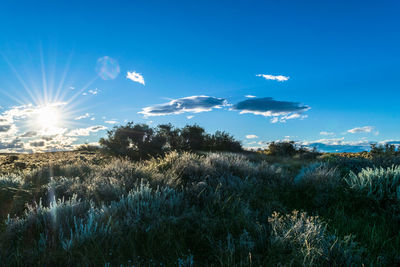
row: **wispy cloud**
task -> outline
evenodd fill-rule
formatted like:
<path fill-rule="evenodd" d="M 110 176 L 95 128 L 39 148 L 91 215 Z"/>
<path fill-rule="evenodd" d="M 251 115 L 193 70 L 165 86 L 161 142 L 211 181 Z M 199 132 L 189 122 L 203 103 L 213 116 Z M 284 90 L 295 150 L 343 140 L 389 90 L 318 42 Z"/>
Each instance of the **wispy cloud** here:
<path fill-rule="evenodd" d="M 0 125 L 0 132 L 8 132 L 11 128 L 12 125 Z"/>
<path fill-rule="evenodd" d="M 240 114 L 251 113 L 257 115 L 261 115 L 267 117 L 272 117 L 271 120 L 272 123 L 281 122 L 285 122 L 286 120 L 299 118 L 302 119 L 306 118 L 308 116 L 301 114 L 310 109 L 310 107 L 296 102 L 280 101 L 275 100 L 269 96 L 264 98 L 253 98 L 242 101 L 233 106 L 230 110 L 235 110 L 240 111 Z"/>
<path fill-rule="evenodd" d="M 110 124 L 117 124 L 118 122 L 119 121 L 111 120 L 107 120 L 109 121 L 105 121 L 105 123 Z"/>
<path fill-rule="evenodd" d="M 19 137 L 24 138 L 28 138 L 33 137 L 37 135 L 37 132 L 35 131 L 28 131 L 26 132 Z"/>
<path fill-rule="evenodd" d="M 258 138 L 258 136 L 253 134 L 250 134 L 245 136 L 247 140 L 248 139 L 253 139 Z"/>
<path fill-rule="evenodd" d="M 320 135 L 330 136 L 331 135 L 335 135 L 335 133 L 333 132 L 322 131 L 321 130 Z"/>
<path fill-rule="evenodd" d="M 210 111 L 215 108 L 221 108 L 228 105 L 227 101 L 225 99 L 208 96 L 201 95 L 199 96 L 193 96 L 176 99 L 164 104 L 157 105 L 143 108 L 139 113 L 148 116 L 158 116 L 175 114 L 179 114 L 187 112 L 198 113 L 203 112 Z"/>
<path fill-rule="evenodd" d="M 40 140 L 38 141 L 33 141 L 29 142 L 29 145 L 35 147 L 44 147 L 46 143 L 44 142 L 46 141 Z"/>
<path fill-rule="evenodd" d="M 16 138 L 9 141 L 6 141 L 0 140 L 0 150 L 2 150 L 4 152 L 10 152 L 19 151 L 15 149 L 22 149 L 24 148 L 24 144 L 20 139 Z"/>
<path fill-rule="evenodd" d="M 192 115 L 190 115 L 185 117 L 188 119 L 191 119 L 195 116 Z"/>
<path fill-rule="evenodd" d="M 251 95 L 245 95 L 246 98 L 255 98 L 257 96 Z"/>
<path fill-rule="evenodd" d="M 255 76 L 260 77 L 262 77 L 268 80 L 275 80 L 281 82 L 289 80 L 290 77 L 281 75 L 276 75 L 262 74 L 258 74 Z"/>
<path fill-rule="evenodd" d="M 130 72 L 128 70 L 126 78 L 131 80 L 135 82 L 137 82 L 143 85 L 145 85 L 144 77 L 141 74 L 134 71 Z"/>
<path fill-rule="evenodd" d="M 371 126 L 366 126 L 362 127 L 357 127 L 349 130 L 346 132 L 354 134 L 355 133 L 369 133 L 373 131 L 375 127 Z"/>
<path fill-rule="evenodd" d="M 67 136 L 88 136 L 93 132 L 97 132 L 102 130 L 106 130 L 107 128 L 106 126 L 98 125 L 97 126 L 93 126 L 85 128 L 81 128 L 75 129 L 72 130 L 67 133 Z"/>
<path fill-rule="evenodd" d="M 98 88 L 93 89 L 95 90 L 89 90 L 88 92 L 93 95 L 97 95 L 99 92 Z"/>
<path fill-rule="evenodd" d="M 75 120 L 79 120 L 87 118 L 91 116 L 93 114 L 88 113 L 84 113 L 86 114 L 79 116 L 73 119 Z"/>

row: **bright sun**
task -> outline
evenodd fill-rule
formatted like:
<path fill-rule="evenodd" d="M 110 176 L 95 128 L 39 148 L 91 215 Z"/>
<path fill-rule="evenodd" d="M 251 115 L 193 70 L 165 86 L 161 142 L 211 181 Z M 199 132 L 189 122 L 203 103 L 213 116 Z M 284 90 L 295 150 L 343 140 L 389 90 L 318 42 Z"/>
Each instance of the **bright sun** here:
<path fill-rule="evenodd" d="M 37 114 L 36 121 L 38 125 L 42 130 L 47 132 L 51 132 L 58 128 L 59 126 L 60 120 L 60 116 L 59 111 L 56 107 L 50 106 L 44 106 L 37 110 Z"/>

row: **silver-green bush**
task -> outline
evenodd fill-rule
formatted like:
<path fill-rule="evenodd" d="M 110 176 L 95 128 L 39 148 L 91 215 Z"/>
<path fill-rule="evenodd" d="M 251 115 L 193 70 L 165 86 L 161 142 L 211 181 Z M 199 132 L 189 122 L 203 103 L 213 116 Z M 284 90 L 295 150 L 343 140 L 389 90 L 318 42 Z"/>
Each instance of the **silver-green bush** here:
<path fill-rule="evenodd" d="M 365 194 L 370 198 L 376 201 L 383 201 L 387 200 L 396 201 L 400 202 L 400 166 L 393 166 L 388 168 L 367 168 L 363 169 L 357 174 L 351 171 L 346 180 L 347 184 L 353 189 L 361 193 Z"/>

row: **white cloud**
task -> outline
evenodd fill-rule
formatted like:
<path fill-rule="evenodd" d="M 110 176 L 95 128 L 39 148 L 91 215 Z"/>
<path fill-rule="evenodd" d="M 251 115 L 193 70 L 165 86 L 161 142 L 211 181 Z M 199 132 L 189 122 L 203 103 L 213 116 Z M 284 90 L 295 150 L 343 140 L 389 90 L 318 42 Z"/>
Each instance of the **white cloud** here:
<path fill-rule="evenodd" d="M 321 131 L 320 134 L 321 135 L 329 136 L 330 135 L 335 135 L 335 133 L 333 132 Z"/>
<path fill-rule="evenodd" d="M 89 90 L 88 92 L 93 95 L 97 95 L 99 92 L 98 88 L 93 89 L 95 90 Z"/>
<path fill-rule="evenodd" d="M 22 138 L 28 138 L 33 137 L 37 135 L 37 132 L 35 131 L 28 131 L 23 134 L 19 136 Z"/>
<path fill-rule="evenodd" d="M 284 123 L 288 120 L 291 119 L 295 119 L 300 118 L 298 119 L 302 120 L 308 117 L 308 115 L 302 115 L 298 113 L 293 113 L 279 117 L 274 117 L 271 119 L 271 123 L 275 123 L 279 122 Z"/>
<path fill-rule="evenodd" d="M 185 117 L 188 119 L 191 119 L 195 116 L 192 115 L 190 115 Z"/>
<path fill-rule="evenodd" d="M 105 121 L 105 123 L 110 124 L 117 124 L 118 122 L 119 121 L 111 120 L 107 120 L 109 121 Z"/>
<path fill-rule="evenodd" d="M 0 113 L 0 152 L 6 153 L 17 152 L 36 152 L 59 151 L 71 150 L 81 140 L 80 136 L 89 136 L 91 133 L 106 129 L 107 127 L 101 125 L 85 128 L 75 129 L 61 128 L 58 126 L 42 129 L 43 127 L 36 122 L 37 118 L 46 107 L 56 107 L 60 114 L 63 114 L 62 119 L 62 125 L 68 126 L 68 119 L 74 119 L 78 120 L 90 117 L 92 114 L 84 114 L 78 117 L 70 117 L 65 102 L 59 102 L 44 106 L 28 104 L 24 105 L 11 107 L 1 112 Z"/>
<path fill-rule="evenodd" d="M 75 120 L 79 120 L 87 118 L 91 116 L 93 114 L 87 113 L 86 114 L 79 116 L 73 119 Z"/>
<path fill-rule="evenodd" d="M 72 130 L 67 133 L 67 136 L 89 136 L 92 132 L 96 132 L 107 129 L 107 127 L 106 126 L 98 125 L 97 126 L 93 126 L 85 128 L 80 128 Z"/>
<path fill-rule="evenodd" d="M 137 82 L 143 85 L 145 85 L 144 77 L 141 74 L 134 71 L 130 72 L 128 70 L 126 78 L 131 80 L 135 82 Z"/>
<path fill-rule="evenodd" d="M 245 95 L 246 98 L 255 98 L 257 96 L 251 95 Z"/>
<path fill-rule="evenodd" d="M 246 135 L 246 139 L 253 139 L 258 138 L 258 136 L 253 134 L 248 134 L 250 135 Z"/>
<path fill-rule="evenodd" d="M 263 74 L 259 74 L 255 76 L 266 78 L 264 79 L 271 80 L 275 80 L 281 82 L 289 80 L 290 77 L 281 75 L 273 75 Z"/>
<path fill-rule="evenodd" d="M 362 127 L 357 127 L 349 130 L 346 132 L 354 134 L 355 133 L 368 133 L 372 132 L 375 127 L 371 126 L 366 126 Z"/>
<path fill-rule="evenodd" d="M 278 117 L 275 117 L 271 118 L 270 122 L 272 123 L 276 123 L 280 120 L 279 119 Z"/>

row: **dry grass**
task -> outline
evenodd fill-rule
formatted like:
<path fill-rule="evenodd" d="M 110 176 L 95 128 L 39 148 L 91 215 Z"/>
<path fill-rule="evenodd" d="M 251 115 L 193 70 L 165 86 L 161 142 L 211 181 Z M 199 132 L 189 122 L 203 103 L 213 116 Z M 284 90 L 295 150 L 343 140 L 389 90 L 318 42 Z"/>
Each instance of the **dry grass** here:
<path fill-rule="evenodd" d="M 69 151 L 65 152 L 42 153 L 26 154 L 0 154 L 0 174 L 15 173 L 24 170 L 31 170 L 40 168 L 45 166 L 60 165 L 60 166 L 65 165 L 79 163 L 77 164 L 86 162 L 94 164 L 100 164 L 108 161 L 111 158 L 97 152 L 75 151 Z"/>

